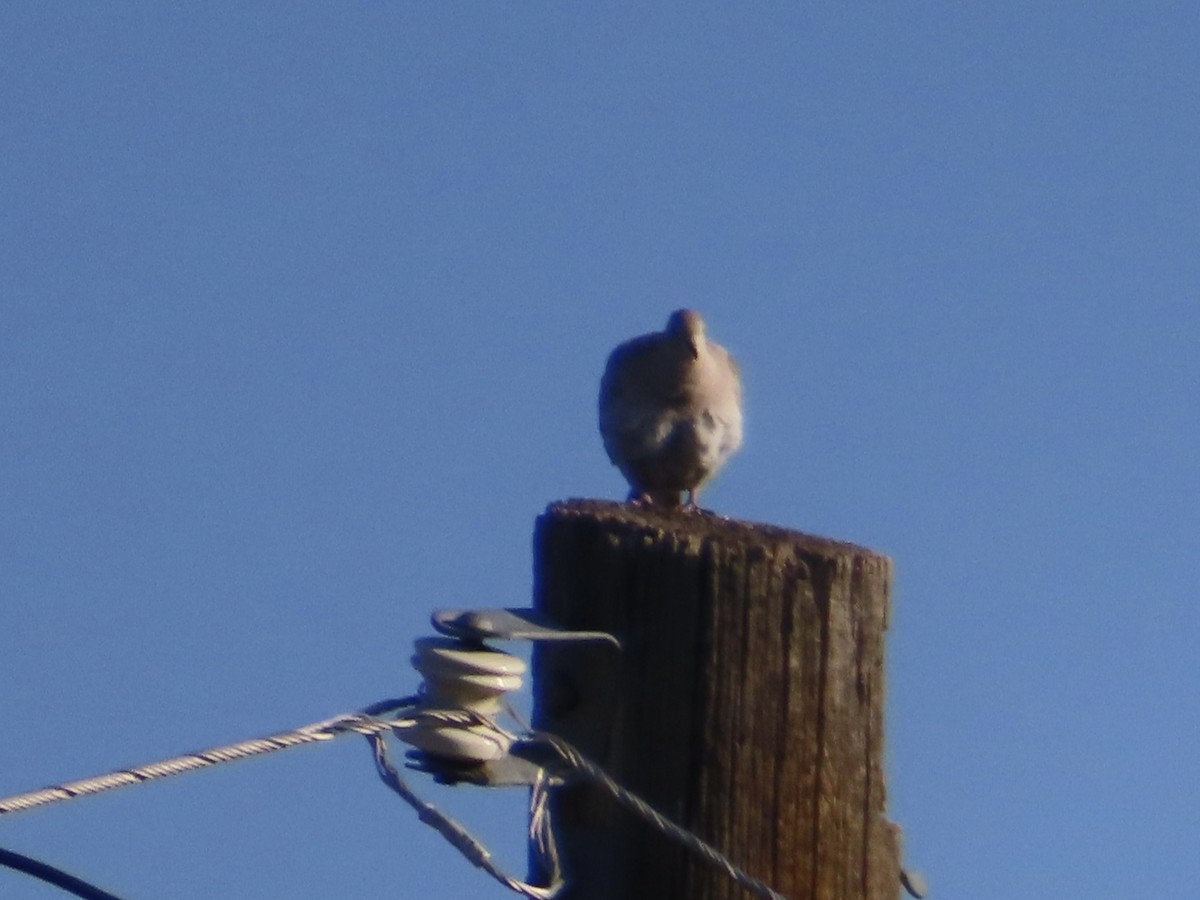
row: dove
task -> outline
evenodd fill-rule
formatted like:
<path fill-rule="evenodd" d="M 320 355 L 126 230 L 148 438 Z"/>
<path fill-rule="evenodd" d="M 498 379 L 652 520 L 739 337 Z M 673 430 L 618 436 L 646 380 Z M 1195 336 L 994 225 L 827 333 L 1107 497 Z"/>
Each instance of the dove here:
<path fill-rule="evenodd" d="M 685 507 L 696 508 L 699 490 L 741 446 L 743 422 L 739 368 L 726 350 L 706 337 L 704 319 L 694 310 L 682 309 L 670 314 L 665 330 L 630 339 L 614 349 L 608 359 L 599 392 L 599 428 L 608 457 L 630 484 L 631 501 L 678 507 L 681 491 L 687 495 Z"/>

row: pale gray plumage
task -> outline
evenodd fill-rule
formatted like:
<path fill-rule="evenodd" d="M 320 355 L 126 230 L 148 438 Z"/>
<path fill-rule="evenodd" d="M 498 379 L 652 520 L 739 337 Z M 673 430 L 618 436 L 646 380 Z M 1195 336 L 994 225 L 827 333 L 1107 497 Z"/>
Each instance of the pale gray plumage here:
<path fill-rule="evenodd" d="M 701 486 L 717 472 L 742 443 L 742 411 L 740 378 L 737 366 L 726 350 L 706 337 L 703 318 L 692 310 L 678 310 L 671 315 L 664 331 L 640 336 L 619 345 L 610 355 L 601 384 L 599 400 L 599 425 L 607 455 L 631 485 L 630 499 L 678 506 L 681 492 L 688 493 L 687 505 L 694 506 Z"/>

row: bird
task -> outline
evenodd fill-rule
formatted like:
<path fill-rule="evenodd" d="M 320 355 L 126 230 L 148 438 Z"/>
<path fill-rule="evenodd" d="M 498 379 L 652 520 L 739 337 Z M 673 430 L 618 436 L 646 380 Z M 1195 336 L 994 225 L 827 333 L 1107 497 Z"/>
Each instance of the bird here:
<path fill-rule="evenodd" d="M 618 345 L 609 356 L 599 391 L 599 428 L 608 457 L 630 484 L 630 502 L 679 507 L 681 493 L 686 494 L 685 508 L 698 508 L 699 490 L 743 444 L 742 390 L 738 366 L 725 348 L 707 338 L 704 318 L 695 310 L 681 309 L 672 312 L 663 331 L 638 336 Z"/>

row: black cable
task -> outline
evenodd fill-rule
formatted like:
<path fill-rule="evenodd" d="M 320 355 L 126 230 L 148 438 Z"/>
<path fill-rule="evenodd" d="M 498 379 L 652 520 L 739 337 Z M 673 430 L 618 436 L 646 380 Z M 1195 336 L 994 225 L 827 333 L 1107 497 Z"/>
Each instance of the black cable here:
<path fill-rule="evenodd" d="M 120 898 L 52 866 L 16 852 L 0 848 L 0 864 L 32 876 L 55 886 L 86 900 L 120 900 Z"/>

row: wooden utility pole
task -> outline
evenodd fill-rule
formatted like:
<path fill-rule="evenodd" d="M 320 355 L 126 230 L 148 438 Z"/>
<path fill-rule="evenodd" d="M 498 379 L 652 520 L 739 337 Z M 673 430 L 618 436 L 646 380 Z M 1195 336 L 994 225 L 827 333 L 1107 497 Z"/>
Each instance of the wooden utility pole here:
<path fill-rule="evenodd" d="M 883 769 L 884 639 L 889 607 L 891 560 L 863 548 L 774 527 L 729 520 L 707 513 L 576 499 L 552 505 L 538 521 L 535 536 L 535 606 L 563 627 L 612 632 L 624 645 L 539 645 L 534 654 L 535 725 L 565 737 L 619 782 L 792 900 L 895 900 L 900 890 L 898 832 L 885 818 L 886 795 Z M 734 900 L 748 895 L 725 874 L 651 829 L 592 786 L 583 784 L 556 791 L 555 826 L 570 884 L 569 900 Z"/>

